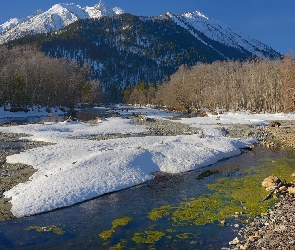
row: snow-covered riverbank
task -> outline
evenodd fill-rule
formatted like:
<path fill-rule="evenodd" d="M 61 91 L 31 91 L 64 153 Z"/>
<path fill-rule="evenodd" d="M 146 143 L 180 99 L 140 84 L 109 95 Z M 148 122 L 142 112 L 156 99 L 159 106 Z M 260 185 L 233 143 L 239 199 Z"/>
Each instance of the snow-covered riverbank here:
<path fill-rule="evenodd" d="M 73 137 L 95 136 L 111 134 L 138 134 L 146 132 L 147 128 L 133 123 L 131 119 L 115 118 L 109 118 L 105 121 L 96 123 L 68 122 L 49 122 L 42 124 L 34 124 L 6 127 L 0 127 L 0 133 L 24 133 L 32 135 L 27 139 L 55 143 L 45 147 L 32 149 L 7 157 L 7 161 L 11 163 L 24 163 L 32 166 L 38 170 L 31 178 L 29 182 L 20 184 L 5 193 L 5 198 L 11 198 L 12 212 L 16 217 L 31 215 L 52 210 L 59 207 L 69 206 L 74 204 L 106 193 L 115 191 L 136 185 L 152 179 L 154 172 L 160 171 L 174 173 L 188 171 L 212 164 L 221 159 L 239 154 L 241 148 L 247 147 L 255 142 L 255 138 L 251 139 L 228 138 L 224 136 L 224 132 L 220 130 L 220 126 L 237 123 L 259 125 L 266 125 L 266 120 L 293 120 L 293 115 L 257 115 L 242 113 L 228 113 L 215 116 L 181 119 L 174 122 L 185 123 L 200 129 L 198 133 L 185 135 L 132 137 L 98 141 L 85 139 L 73 139 Z M 141 109 L 132 111 L 138 111 L 152 118 L 165 119 L 173 114 L 150 109 Z"/>

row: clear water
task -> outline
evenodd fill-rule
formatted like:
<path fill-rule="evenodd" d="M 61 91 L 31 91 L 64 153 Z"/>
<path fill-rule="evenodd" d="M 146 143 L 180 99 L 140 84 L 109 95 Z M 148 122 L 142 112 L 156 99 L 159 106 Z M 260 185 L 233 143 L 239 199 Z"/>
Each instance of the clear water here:
<path fill-rule="evenodd" d="M 201 226 L 171 226 L 171 221 L 161 219 L 155 222 L 148 219 L 147 216 L 153 208 L 165 205 L 177 205 L 185 198 L 196 198 L 207 191 L 205 184 L 214 181 L 217 177 L 213 175 L 204 179 L 198 180 L 197 177 L 202 170 L 173 175 L 159 175 L 154 180 L 139 186 L 104 195 L 95 199 L 69 207 L 30 217 L 16 219 L 6 222 L 0 222 L 0 249 L 109 249 L 124 239 L 126 247 L 121 249 L 221 249 L 221 247 L 229 247 L 228 242 L 237 236 L 238 229 L 230 225 L 220 227 L 218 223 Z M 262 148 L 258 148 L 253 151 L 245 151 L 242 155 L 225 160 L 201 170 L 215 169 L 222 167 L 232 167 L 237 166 L 241 169 L 261 164 L 260 159 L 265 158 L 295 157 L 288 151 L 267 151 Z M 137 244 L 131 239 L 136 232 L 151 230 L 166 231 L 171 229 L 170 238 L 164 237 L 154 244 Z M 126 216 L 131 217 L 132 221 L 127 225 L 116 228 L 112 238 L 106 241 L 102 240 L 99 236 L 100 232 L 111 229 L 112 221 Z M 65 235 L 56 235 L 51 232 L 39 233 L 35 231 L 25 231 L 29 226 L 48 226 L 53 224 L 64 231 Z M 189 237 L 185 240 L 176 236 L 184 233 L 189 233 Z"/>
<path fill-rule="evenodd" d="M 0 125 L 3 124 L 9 124 L 10 122 L 13 123 L 20 124 L 35 123 L 43 121 L 50 118 L 52 120 L 66 119 L 66 115 L 56 115 L 54 114 L 50 116 L 36 116 L 20 117 L 2 118 L 0 116 Z"/>

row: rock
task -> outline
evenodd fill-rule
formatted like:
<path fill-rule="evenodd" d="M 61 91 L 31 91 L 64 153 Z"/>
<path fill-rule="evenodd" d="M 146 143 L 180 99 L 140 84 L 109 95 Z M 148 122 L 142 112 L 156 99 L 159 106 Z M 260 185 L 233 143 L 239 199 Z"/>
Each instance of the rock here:
<path fill-rule="evenodd" d="M 71 116 L 70 116 L 64 121 L 68 122 L 72 122 L 73 120 Z"/>
<path fill-rule="evenodd" d="M 279 191 L 286 191 L 287 189 L 287 187 L 285 186 L 283 186 L 279 188 Z"/>
<path fill-rule="evenodd" d="M 260 238 L 259 232 L 257 231 L 254 232 L 254 237 L 259 238 Z"/>
<path fill-rule="evenodd" d="M 271 190 L 275 189 L 276 186 L 270 186 L 266 188 L 266 191 L 273 191 Z"/>
<path fill-rule="evenodd" d="M 230 240 L 229 245 L 236 245 L 240 243 L 240 241 L 237 237 L 235 238 L 231 241 Z"/>
<path fill-rule="evenodd" d="M 254 239 L 257 237 L 253 236 L 249 236 L 248 240 L 252 242 L 256 240 Z"/>
<path fill-rule="evenodd" d="M 270 125 L 272 127 L 276 127 L 276 128 L 280 127 L 281 123 L 277 121 L 272 121 Z"/>
<path fill-rule="evenodd" d="M 295 187 L 288 187 L 287 191 L 291 194 L 295 194 Z"/>
<path fill-rule="evenodd" d="M 147 117 L 144 115 L 140 115 L 138 116 L 140 120 L 145 121 L 147 121 Z"/>
<path fill-rule="evenodd" d="M 241 250 L 245 250 L 248 249 L 247 245 L 241 245 L 240 248 Z"/>
<path fill-rule="evenodd" d="M 277 186 L 281 181 L 278 177 L 274 176 L 269 176 L 265 178 L 262 183 L 262 186 L 266 188 L 273 187 L 273 188 Z"/>

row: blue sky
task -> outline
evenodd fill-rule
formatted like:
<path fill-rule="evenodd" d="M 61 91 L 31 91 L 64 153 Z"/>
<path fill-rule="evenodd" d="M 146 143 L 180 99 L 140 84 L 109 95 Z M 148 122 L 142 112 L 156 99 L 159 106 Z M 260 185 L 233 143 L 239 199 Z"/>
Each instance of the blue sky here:
<path fill-rule="evenodd" d="M 169 11 L 178 14 L 185 12 L 197 10 L 210 17 L 219 20 L 233 28 L 234 28 L 270 46 L 277 51 L 281 53 L 286 54 L 291 50 L 295 51 L 295 0 L 283 0 L 281 1 L 275 0 L 180 0 L 104 0 L 109 7 L 119 6 L 126 12 L 138 15 L 157 15 Z M 2 0 L 0 10 L 0 25 L 14 16 L 20 18 L 33 14 L 36 10 L 40 9 L 44 11 L 48 9 L 54 4 L 62 2 L 73 2 L 82 6 L 92 6 L 100 0 L 20 0 Z"/>

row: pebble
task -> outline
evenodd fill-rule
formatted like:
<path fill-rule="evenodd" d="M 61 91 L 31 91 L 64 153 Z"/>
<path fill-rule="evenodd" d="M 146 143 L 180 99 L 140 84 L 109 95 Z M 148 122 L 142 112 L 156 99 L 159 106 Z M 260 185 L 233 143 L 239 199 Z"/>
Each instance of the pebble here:
<path fill-rule="evenodd" d="M 228 245 L 236 245 L 240 243 L 240 241 L 237 237 L 228 243 L 230 244 Z"/>
<path fill-rule="evenodd" d="M 0 221 L 10 220 L 14 217 L 10 211 L 11 205 L 8 199 L 4 198 L 4 192 L 8 191 L 13 187 L 22 182 L 28 181 L 30 176 L 37 171 L 31 166 L 19 163 L 15 164 L 10 164 L 6 163 L 6 156 L 16 154 L 25 150 L 30 149 L 35 147 L 49 145 L 49 143 L 41 142 L 36 142 L 25 140 L 21 140 L 18 138 L 25 136 L 24 134 L 0 133 L 0 188 Z"/>
<path fill-rule="evenodd" d="M 247 244 L 247 249 L 295 249 L 295 208 L 294 204 L 295 200 L 295 194 L 287 194 L 281 202 L 276 204 L 266 216 L 257 216 L 252 223 L 244 226 L 239 232 L 240 238 L 236 238 L 228 244 L 232 245 L 234 250 L 242 249 L 236 245 L 239 243 L 244 246 Z"/>

